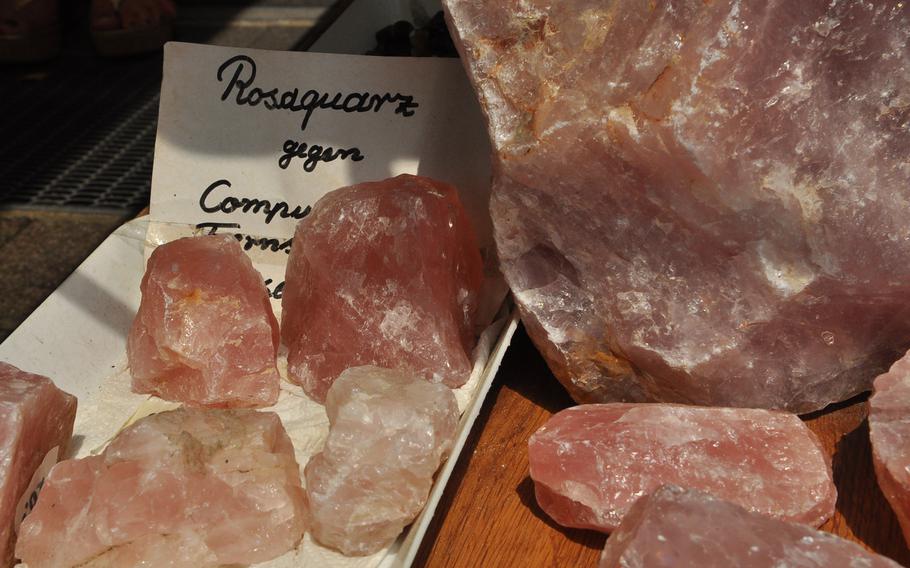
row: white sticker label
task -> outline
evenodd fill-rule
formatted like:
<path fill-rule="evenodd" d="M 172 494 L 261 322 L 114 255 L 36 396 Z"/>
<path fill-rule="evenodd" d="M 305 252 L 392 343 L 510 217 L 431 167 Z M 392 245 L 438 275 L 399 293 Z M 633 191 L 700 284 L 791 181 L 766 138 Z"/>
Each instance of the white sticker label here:
<path fill-rule="evenodd" d="M 44 484 L 45 479 L 51 469 L 57 462 L 59 447 L 54 447 L 46 454 L 44 459 L 34 473 L 25 491 L 17 504 L 14 520 L 14 531 L 18 534 L 20 524 L 25 518 L 34 508 L 37 504 L 38 496 Z"/>

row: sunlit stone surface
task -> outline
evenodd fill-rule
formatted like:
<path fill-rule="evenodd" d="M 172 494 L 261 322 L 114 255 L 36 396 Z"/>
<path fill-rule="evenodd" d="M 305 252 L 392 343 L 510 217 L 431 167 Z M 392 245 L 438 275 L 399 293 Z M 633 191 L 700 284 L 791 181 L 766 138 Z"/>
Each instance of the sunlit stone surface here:
<path fill-rule="evenodd" d="M 305 468 L 306 487 L 312 512 L 313 534 L 316 541 L 350 555 L 370 554 L 392 543 L 406 525 L 413 521 L 425 504 L 437 469 L 451 448 L 458 422 L 458 408 L 453 394 L 445 385 L 433 384 L 401 372 L 366 366 L 345 370 L 329 391 L 325 406 L 332 426 L 323 451 L 312 458 Z"/>
<path fill-rule="evenodd" d="M 487 116 L 497 158 L 492 210 L 499 256 L 527 327 L 555 373 L 578 402 L 653 400 L 810 411 L 860 392 L 910 345 L 910 225 L 906 220 L 910 190 L 910 72 L 910 3 L 813 0 L 789 2 L 675 0 L 663 2 L 586 0 L 539 2 L 444 0 L 452 29 Z"/>
<path fill-rule="evenodd" d="M 701 492 L 666 486 L 637 501 L 618 529 L 608 539 L 600 561 L 600 568 L 707 567 L 769 568 L 774 567 L 801 568 L 899 568 L 898 564 L 884 557 L 868 552 L 857 544 L 800 524 L 779 521 L 744 509 Z"/>
<path fill-rule="evenodd" d="M 128 351 L 133 390 L 138 393 L 150 393 L 165 399 L 196 405 L 223 407 L 248 407 L 269 406 L 277 401 L 280 378 L 276 365 L 279 331 L 262 278 L 235 239 L 229 236 L 214 235 L 184 238 L 159 246 L 151 255 L 141 284 L 142 302 L 129 334 Z"/>
<path fill-rule="evenodd" d="M 203 567 L 261 562 L 272 559 L 297 546 L 306 525 L 306 501 L 292 444 L 277 414 L 267 412 L 186 408 L 162 413 L 141 419 L 118 434 L 101 455 L 61 462 L 52 470 L 35 509 L 23 524 L 16 552 L 31 568 L 50 568 L 80 566 L 107 567 L 136 566 Z"/>
<path fill-rule="evenodd" d="M 466 382 L 471 372 L 470 352 L 474 344 L 474 322 L 482 276 L 482 264 L 478 244 L 454 187 L 425 177 L 402 175 L 395 178 L 348 187 L 331 192 L 316 203 L 311 214 L 299 223 L 287 268 L 282 307 L 282 336 L 289 349 L 289 374 L 314 400 L 323 401 L 332 382 L 348 367 L 370 365 L 407 370 L 430 381 L 456 388 Z"/>
<path fill-rule="evenodd" d="M 0 567 L 12 565 L 15 534 L 13 527 L 16 508 L 35 472 L 43 462 L 47 453 L 56 447 L 60 458 L 65 454 L 71 438 L 77 405 L 76 398 L 57 388 L 49 378 L 26 372 L 4 362 L 0 362 Z"/>
<path fill-rule="evenodd" d="M 529 441 L 530 476 L 534 479 L 537 504 L 559 524 L 611 532 L 638 498 L 667 483 L 705 491 L 755 511 L 784 520 L 819 526 L 833 514 L 836 498 L 830 464 L 813 432 L 796 416 L 785 412 L 747 409 L 689 407 L 677 405 L 616 403 L 583 405 L 566 409 L 553 416 Z"/>
<path fill-rule="evenodd" d="M 905 539 L 910 543 L 910 358 L 904 357 L 892 366 L 888 373 L 880 376 L 874 381 L 875 393 L 869 401 L 869 426 L 876 474 L 880 487 L 896 514 L 904 533 Z"/>

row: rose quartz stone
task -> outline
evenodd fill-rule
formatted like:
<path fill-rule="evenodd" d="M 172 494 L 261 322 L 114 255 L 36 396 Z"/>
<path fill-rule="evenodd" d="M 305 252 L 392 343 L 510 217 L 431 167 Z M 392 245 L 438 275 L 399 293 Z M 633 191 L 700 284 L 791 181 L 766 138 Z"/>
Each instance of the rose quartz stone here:
<path fill-rule="evenodd" d="M 146 272 L 141 283 L 142 301 L 130 331 L 127 349 L 134 392 L 153 394 L 164 399 L 195 405 L 219 407 L 259 407 L 273 405 L 278 399 L 280 377 L 276 365 L 279 331 L 263 280 L 237 241 L 230 236 L 212 235 L 179 239 L 156 248 L 149 259 Z"/>
<path fill-rule="evenodd" d="M 407 525 L 413 521 L 426 503 L 436 470 L 451 450 L 459 416 L 454 394 L 447 388 L 401 372 L 368 366 L 346 369 L 330 388 L 326 402 L 330 431 L 323 450 L 312 458 L 305 468 L 306 486 L 312 513 L 312 533 L 316 540 L 347 555 L 367 555 L 390 545 Z"/>
<path fill-rule="evenodd" d="M 636 499 L 667 483 L 705 491 L 754 511 L 785 520 L 819 526 L 834 513 L 836 494 L 831 468 L 817 438 L 797 416 L 785 412 L 750 409 L 703 408 L 664 404 L 637 404 L 616 403 L 583 405 L 560 411 L 532 436 L 529 442 L 530 475 L 534 479 L 537 502 L 556 522 L 569 527 L 587 528 L 608 532 L 614 530 Z"/>
<path fill-rule="evenodd" d="M 60 462 L 47 479 L 36 508 L 22 525 L 16 552 L 31 568 L 58 568 L 76 566 L 136 566 L 203 567 L 264 562 L 293 549 L 302 537 L 306 522 L 306 501 L 292 444 L 278 416 L 272 412 L 185 408 L 148 416 L 127 427 L 114 438 L 101 455 Z"/>
<path fill-rule="evenodd" d="M 338 189 L 324 196 L 298 225 L 287 268 L 282 307 L 282 336 L 289 349 L 289 375 L 314 399 L 322 403 L 331 384 L 346 368 L 363 365 L 399 368 L 453 388 L 464 384 L 472 371 L 470 355 L 475 339 L 474 323 L 482 277 L 482 264 L 478 244 L 454 187 L 425 177 L 402 175 L 395 178 Z"/>
<path fill-rule="evenodd" d="M 11 566 L 16 535 L 13 526 L 15 520 L 16 508 L 28 487 L 33 475 L 45 458 L 46 454 L 54 448 L 58 448 L 58 456 L 65 455 L 72 433 L 77 405 L 75 397 L 61 390 L 47 377 L 26 372 L 4 362 L 0 362 L 0 566 Z"/>
<path fill-rule="evenodd" d="M 906 222 L 910 188 L 908 109 L 910 105 L 910 3 L 807 0 L 792 2 L 674 0 L 670 1 L 569 0 L 560 2 L 445 0 L 450 26 L 487 118 L 496 155 L 491 210 L 499 259 L 529 333 L 557 377 L 578 402 L 655 401 L 812 411 L 865 390 L 910 344 L 910 225 Z"/>
<path fill-rule="evenodd" d="M 887 373 L 880 376 L 874 382 L 875 392 L 869 402 L 869 425 L 873 456 L 873 461 L 880 488 L 894 510 L 902 528 L 906 540 L 910 543 L 910 357 L 905 356 L 893 365 Z"/>
<path fill-rule="evenodd" d="M 898 564 L 886 558 L 867 551 L 857 544 L 801 524 L 780 521 L 745 509 L 697 490 L 686 490 L 673 486 L 664 486 L 638 500 L 608 540 L 600 560 L 600 568 L 703 567 L 773 568 L 899 568 Z"/>

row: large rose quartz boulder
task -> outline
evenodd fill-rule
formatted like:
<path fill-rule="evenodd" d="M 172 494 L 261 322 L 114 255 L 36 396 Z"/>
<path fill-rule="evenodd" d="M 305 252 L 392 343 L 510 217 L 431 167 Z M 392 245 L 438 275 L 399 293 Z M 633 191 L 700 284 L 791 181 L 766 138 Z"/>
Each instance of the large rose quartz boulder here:
<path fill-rule="evenodd" d="M 910 3 L 807 0 L 796 2 L 674 0 L 668 1 L 572 0 L 559 2 L 444 0 L 454 38 L 485 111 L 496 156 L 491 208 L 498 253 L 527 330 L 556 375 L 578 402 L 655 401 L 812 411 L 865 390 L 910 344 L 910 226 L 907 222 L 910 176 L 906 155 L 910 142 Z"/>
<path fill-rule="evenodd" d="M 875 392 L 869 402 L 869 425 L 875 471 L 881 489 L 896 514 L 904 533 L 905 540 L 910 544 L 910 357 L 904 357 L 892 366 L 889 372 L 878 377 L 874 382 Z"/>
<path fill-rule="evenodd" d="M 600 560 L 599 568 L 706 567 L 773 568 L 900 568 L 898 564 L 886 558 L 867 551 L 857 544 L 801 524 L 780 521 L 745 509 L 702 492 L 671 486 L 665 486 L 638 500 L 608 540 Z"/>
<path fill-rule="evenodd" d="M 478 243 L 454 187 L 425 177 L 402 175 L 394 178 L 338 189 L 321 198 L 297 228 L 288 264 L 282 306 L 282 336 L 289 349 L 289 376 L 315 400 L 323 402 L 332 383 L 346 368 L 363 365 L 398 368 L 453 388 L 466 383 L 471 371 L 471 352 L 475 339 L 474 325 L 483 273 Z"/>
<path fill-rule="evenodd" d="M 75 397 L 57 388 L 49 378 L 26 372 L 4 362 L 0 362 L 0 566 L 10 566 L 13 562 L 13 552 L 16 539 L 14 523 L 21 520 L 17 515 L 17 509 L 35 474 L 51 451 L 61 457 L 65 455 L 72 435 L 77 405 Z M 56 461 L 51 453 L 50 463 Z"/>
<path fill-rule="evenodd" d="M 375 552 L 392 543 L 406 525 L 412 522 L 426 503 L 434 474 L 451 449 L 459 417 L 455 397 L 448 388 L 398 371 L 365 366 L 346 370 L 334 383 L 327 394 L 326 409 L 330 422 L 330 433 L 322 451 L 311 459 L 305 468 L 306 487 L 312 512 L 312 532 L 316 541 L 350 555 L 365 555 Z"/>
<path fill-rule="evenodd" d="M 272 405 L 277 401 L 280 379 L 276 364 L 279 339 L 278 323 L 272 311 L 265 284 L 238 242 L 230 236 L 212 235 L 183 238 L 161 245 L 153 251 L 141 283 L 142 301 L 129 335 L 127 350 L 134 392 L 153 394 L 165 399 L 195 405 L 218 407 L 259 407 Z"/>
<path fill-rule="evenodd" d="M 830 463 L 814 433 L 795 415 L 778 411 L 691 407 L 677 405 L 615 403 L 583 405 L 560 411 L 532 436 L 529 442 L 530 475 L 534 479 L 537 502 L 545 512 L 561 525 L 609 532 L 617 527 L 636 499 L 666 483 L 702 490 L 760 513 L 780 519 L 819 526 L 833 514 L 836 498 Z"/>
<path fill-rule="evenodd" d="M 78 566 L 159 566 L 198 568 L 268 561 L 296 547 L 306 527 L 306 501 L 292 444 L 278 416 L 272 412 L 185 408 L 145 417 L 120 432 L 100 455 L 60 462 L 49 475 L 36 508 L 22 525 L 16 555 L 33 568 L 60 568 Z"/>

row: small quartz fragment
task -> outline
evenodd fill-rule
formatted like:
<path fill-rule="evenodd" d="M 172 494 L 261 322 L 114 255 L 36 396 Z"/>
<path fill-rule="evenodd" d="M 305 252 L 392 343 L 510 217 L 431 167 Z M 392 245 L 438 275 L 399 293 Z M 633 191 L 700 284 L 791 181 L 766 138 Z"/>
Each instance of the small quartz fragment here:
<path fill-rule="evenodd" d="M 292 444 L 277 414 L 247 410 L 184 408 L 145 417 L 121 431 L 100 455 L 60 462 L 48 477 L 37 506 L 22 525 L 16 555 L 33 568 L 136 566 L 159 566 L 198 568 L 231 564 L 248 564 L 270 560 L 294 548 L 305 531 L 306 501 Z"/>
<path fill-rule="evenodd" d="M 639 499 L 624 518 L 618 529 L 609 537 L 600 560 L 599 568 L 709 567 L 766 568 L 778 567 L 797 568 L 899 568 L 898 564 L 886 558 L 867 551 L 857 544 L 801 524 L 781 521 L 756 513 L 696 490 L 687 490 L 674 486 L 663 486 L 654 492 Z"/>
<path fill-rule="evenodd" d="M 12 565 L 15 542 L 14 522 L 21 520 L 17 515 L 17 508 L 35 473 L 50 452 L 56 451 L 56 457 L 65 455 L 72 434 L 77 405 L 75 397 L 57 388 L 49 378 L 26 372 L 4 362 L 0 362 L 0 568 Z M 55 461 L 53 452 L 50 458 Z"/>
<path fill-rule="evenodd" d="M 311 459 L 305 469 L 307 491 L 312 513 L 312 531 L 316 540 L 347 555 L 365 555 L 375 552 L 392 543 L 406 525 L 413 521 L 425 504 L 432 485 L 434 474 L 451 449 L 458 421 L 458 408 L 453 393 L 443 385 L 430 383 L 398 371 L 365 366 L 345 370 L 328 391 L 326 407 L 330 423 L 330 433 L 322 451 Z"/>
<path fill-rule="evenodd" d="M 466 383 L 471 371 L 470 353 L 474 343 L 474 323 L 482 277 L 482 264 L 478 244 L 454 187 L 425 177 L 402 175 L 395 178 L 338 189 L 319 200 L 297 229 L 287 268 L 283 300 L 282 335 L 289 348 L 289 375 L 314 399 L 322 403 L 332 382 L 347 368 L 364 365 L 398 368 L 454 388 Z"/>
<path fill-rule="evenodd" d="M 235 239 L 225 234 L 184 238 L 159 246 L 151 255 L 141 285 L 142 301 L 129 335 L 128 354 L 134 392 L 154 394 L 162 398 L 194 405 L 221 407 L 259 407 L 273 405 L 277 401 L 280 378 L 276 364 L 277 349 L 280 341 L 277 321 L 273 313 L 263 279 Z"/>
<path fill-rule="evenodd" d="M 910 141 L 910 2 L 685 0 L 597 0 L 529 1 L 443 0 L 452 33 L 486 116 L 495 155 L 491 212 L 499 260 L 528 332 L 555 374 L 578 403 L 655 401 L 716 406 L 775 408 L 807 413 L 861 392 L 910 346 L 910 225 L 907 221 L 910 181 L 907 153 Z"/>
<path fill-rule="evenodd" d="M 910 544 L 910 357 L 906 356 L 893 365 L 887 373 L 880 376 L 874 382 L 875 392 L 869 403 L 869 425 L 875 470 L 880 488 L 895 512 L 903 531 L 905 539 Z"/>
<path fill-rule="evenodd" d="M 534 481 L 538 504 L 557 522 L 565 526 L 608 531 L 614 530 L 636 499 L 667 483 L 705 491 L 771 517 L 818 526 L 833 514 L 836 498 L 830 463 L 815 436 L 797 416 L 780 411 L 692 407 L 679 405 L 614 403 L 576 406 L 559 412 L 531 437 L 529 444 L 530 474 Z"/>

